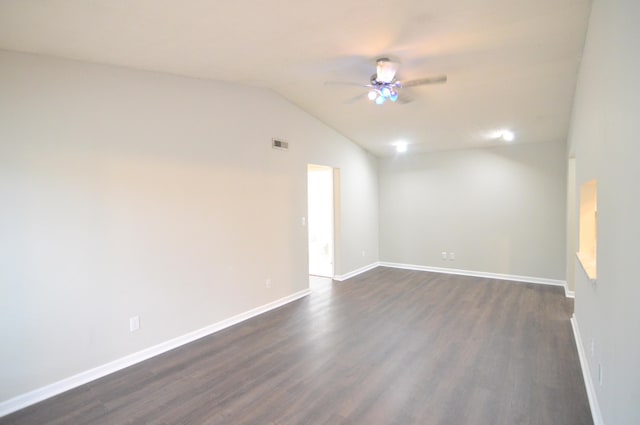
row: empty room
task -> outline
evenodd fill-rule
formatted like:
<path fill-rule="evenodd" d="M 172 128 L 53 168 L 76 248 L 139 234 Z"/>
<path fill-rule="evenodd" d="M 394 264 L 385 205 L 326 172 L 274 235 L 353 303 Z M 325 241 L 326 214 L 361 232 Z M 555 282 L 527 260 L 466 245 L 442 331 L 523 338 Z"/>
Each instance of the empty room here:
<path fill-rule="evenodd" d="M 635 0 L 339 1 L 239 1 L 0 0 L 0 424 L 463 425 L 640 425 L 640 284 L 634 270 L 640 256 L 640 119 L 640 48 L 640 2 Z"/>

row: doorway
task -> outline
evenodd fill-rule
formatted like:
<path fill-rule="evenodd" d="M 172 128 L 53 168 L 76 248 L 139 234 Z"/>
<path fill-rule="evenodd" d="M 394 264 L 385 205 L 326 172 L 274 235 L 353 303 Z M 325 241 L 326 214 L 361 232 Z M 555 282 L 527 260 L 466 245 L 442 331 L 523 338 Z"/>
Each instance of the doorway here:
<path fill-rule="evenodd" d="M 334 171 L 332 167 L 308 164 L 308 231 L 309 271 L 310 275 L 333 278 L 334 272 Z"/>

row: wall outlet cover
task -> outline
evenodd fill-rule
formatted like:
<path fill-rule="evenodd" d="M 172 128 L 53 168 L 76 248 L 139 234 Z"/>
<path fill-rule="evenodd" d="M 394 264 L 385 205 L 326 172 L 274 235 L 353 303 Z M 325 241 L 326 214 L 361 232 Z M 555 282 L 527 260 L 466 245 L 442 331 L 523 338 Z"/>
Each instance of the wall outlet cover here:
<path fill-rule="evenodd" d="M 130 318 L 130 332 L 134 332 L 138 330 L 139 330 L 140 326 L 139 316 L 134 316 Z"/>

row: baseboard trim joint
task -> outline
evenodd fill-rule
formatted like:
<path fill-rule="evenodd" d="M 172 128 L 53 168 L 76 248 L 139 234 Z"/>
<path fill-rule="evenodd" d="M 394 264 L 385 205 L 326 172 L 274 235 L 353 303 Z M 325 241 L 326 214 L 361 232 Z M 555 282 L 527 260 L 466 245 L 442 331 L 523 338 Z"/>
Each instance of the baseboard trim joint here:
<path fill-rule="evenodd" d="M 343 281 L 351 278 L 368 271 L 373 269 L 379 266 L 380 264 L 379 262 L 375 262 L 357 269 L 342 275 L 334 275 L 333 280 L 338 281 Z"/>

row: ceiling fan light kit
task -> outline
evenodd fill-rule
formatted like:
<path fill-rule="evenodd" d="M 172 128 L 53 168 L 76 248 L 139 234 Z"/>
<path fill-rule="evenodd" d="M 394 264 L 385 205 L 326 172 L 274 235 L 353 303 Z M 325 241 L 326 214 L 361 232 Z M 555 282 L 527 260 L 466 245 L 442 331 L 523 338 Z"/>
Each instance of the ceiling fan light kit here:
<path fill-rule="evenodd" d="M 376 73 L 371 76 L 370 81 L 370 87 L 372 88 L 367 97 L 378 105 L 384 104 L 388 99 L 395 103 L 398 99 L 398 93 L 397 89 L 401 87 L 400 83 L 396 80 L 395 75 L 398 67 L 397 63 L 392 62 L 387 58 L 379 58 L 376 62 Z"/>
<path fill-rule="evenodd" d="M 389 87 L 385 87 L 381 90 L 374 89 L 370 91 L 368 96 L 370 100 L 374 100 L 378 104 L 382 104 L 388 99 L 395 103 L 398 99 L 398 93 L 394 90 L 387 88 Z"/>

